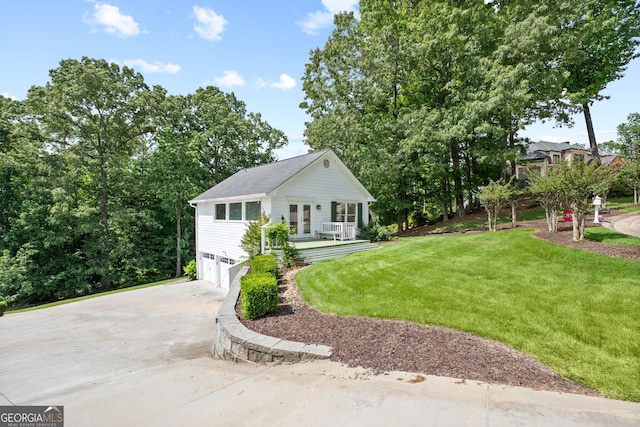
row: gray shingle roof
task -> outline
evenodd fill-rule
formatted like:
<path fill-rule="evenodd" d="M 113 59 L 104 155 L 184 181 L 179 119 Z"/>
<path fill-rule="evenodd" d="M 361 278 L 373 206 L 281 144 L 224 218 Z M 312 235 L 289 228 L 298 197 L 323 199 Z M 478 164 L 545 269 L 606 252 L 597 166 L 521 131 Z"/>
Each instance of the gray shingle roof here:
<path fill-rule="evenodd" d="M 241 170 L 230 177 L 191 200 L 190 202 L 195 202 L 209 200 L 244 196 L 258 194 L 266 194 L 274 190 L 296 175 L 330 150 L 321 151 L 251 168 Z"/>
<path fill-rule="evenodd" d="M 578 145 L 573 145 L 568 142 L 564 142 L 558 143 L 543 141 L 539 141 L 530 143 L 527 148 L 527 153 L 538 151 L 563 151 L 571 149 L 580 149 L 584 150 L 586 148 Z"/>

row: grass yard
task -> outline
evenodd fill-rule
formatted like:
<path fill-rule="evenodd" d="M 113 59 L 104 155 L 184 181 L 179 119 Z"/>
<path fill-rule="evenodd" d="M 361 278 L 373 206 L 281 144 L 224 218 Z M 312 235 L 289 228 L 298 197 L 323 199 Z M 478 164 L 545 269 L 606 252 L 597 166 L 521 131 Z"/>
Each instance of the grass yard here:
<path fill-rule="evenodd" d="M 307 302 L 322 311 L 347 316 L 353 315 L 407 320 L 426 325 L 441 325 L 501 341 L 534 356 L 563 375 L 612 398 L 640 401 L 640 263 L 591 253 L 553 244 L 533 238 L 531 230 L 510 230 L 491 233 L 408 238 L 384 245 L 379 249 L 356 254 L 345 258 L 318 263 L 299 272 L 296 279 Z"/>
<path fill-rule="evenodd" d="M 585 228 L 585 238 L 592 241 L 596 241 L 604 243 L 613 244 L 625 245 L 629 246 L 640 247 L 640 238 L 619 233 L 610 229 L 602 227 Z"/>

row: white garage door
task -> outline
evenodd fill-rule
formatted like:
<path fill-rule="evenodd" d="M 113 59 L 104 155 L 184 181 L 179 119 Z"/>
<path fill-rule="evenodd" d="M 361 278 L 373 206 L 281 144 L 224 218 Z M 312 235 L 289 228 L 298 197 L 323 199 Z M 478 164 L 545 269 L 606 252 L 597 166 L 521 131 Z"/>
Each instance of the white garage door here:
<path fill-rule="evenodd" d="M 215 265 L 216 263 L 214 254 L 203 253 L 201 260 L 201 266 L 202 274 L 199 275 L 202 280 L 210 281 L 211 282 L 216 283 L 217 279 L 216 278 L 216 272 Z"/>
<path fill-rule="evenodd" d="M 235 264 L 235 260 L 229 258 L 207 253 L 203 253 L 201 259 L 201 265 L 202 273 L 198 276 L 203 280 L 210 281 L 217 286 L 229 289 L 230 278 L 230 269 Z"/>

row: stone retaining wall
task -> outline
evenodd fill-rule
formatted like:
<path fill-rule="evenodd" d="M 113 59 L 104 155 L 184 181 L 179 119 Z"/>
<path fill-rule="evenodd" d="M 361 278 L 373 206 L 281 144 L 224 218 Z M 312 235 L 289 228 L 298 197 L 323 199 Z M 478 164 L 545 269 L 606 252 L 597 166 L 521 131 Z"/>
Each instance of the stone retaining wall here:
<path fill-rule="evenodd" d="M 247 329 L 238 319 L 236 315 L 235 307 L 240 294 L 240 278 L 247 273 L 249 267 L 244 267 L 236 276 L 230 285 L 228 293 L 216 317 L 216 331 L 212 347 L 212 355 L 218 358 L 236 361 L 267 362 L 295 362 L 304 360 L 327 359 L 331 356 L 331 348 L 323 345 L 307 344 L 299 342 L 289 341 L 260 334 Z"/>

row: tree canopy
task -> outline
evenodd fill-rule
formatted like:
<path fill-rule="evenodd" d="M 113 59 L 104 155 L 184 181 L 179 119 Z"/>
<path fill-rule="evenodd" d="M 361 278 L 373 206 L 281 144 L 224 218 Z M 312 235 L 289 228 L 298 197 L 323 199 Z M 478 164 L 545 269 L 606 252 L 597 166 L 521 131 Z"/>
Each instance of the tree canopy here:
<path fill-rule="evenodd" d="M 362 0 L 360 4 L 360 20 L 348 12 L 335 16 L 336 28 L 323 47 L 312 51 L 303 78 L 304 102 L 300 105 L 310 116 L 305 133 L 312 148 L 333 148 L 371 191 L 378 201 L 373 208 L 385 223 L 397 222 L 399 231 L 421 218 L 464 216 L 466 208 L 478 204 L 475 195 L 478 187 L 513 175 L 522 140 L 517 133 L 533 121 L 551 119 L 564 123 L 578 109 L 588 115 L 590 103 L 599 100 L 606 84 L 622 76 L 626 65 L 637 55 L 639 19 L 634 0 L 624 2 L 585 0 L 569 3 L 547 1 L 499 0 L 493 2 L 429 0 Z M 592 142 L 592 151 L 598 159 L 597 145 Z"/>
<path fill-rule="evenodd" d="M 30 88 L 26 101 L 19 102 L 0 97 L 0 229 L 0 298 L 15 304 L 31 304 L 182 275 L 182 267 L 194 253 L 193 212 L 186 201 L 242 168 L 273 161 L 275 149 L 287 143 L 284 134 L 268 125 L 259 114 L 247 112 L 245 104 L 232 93 L 225 93 L 214 87 L 200 88 L 195 93 L 183 96 L 169 96 L 161 86 L 148 87 L 142 75 L 129 68 L 102 59 L 64 59 L 49 73 L 50 79 L 45 85 Z"/>

